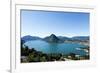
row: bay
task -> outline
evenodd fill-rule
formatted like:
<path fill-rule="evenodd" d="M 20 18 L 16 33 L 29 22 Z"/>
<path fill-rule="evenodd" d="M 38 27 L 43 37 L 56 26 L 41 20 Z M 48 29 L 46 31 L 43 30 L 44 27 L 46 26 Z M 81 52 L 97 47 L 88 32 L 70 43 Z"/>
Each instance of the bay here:
<path fill-rule="evenodd" d="M 41 40 L 36 40 L 32 41 L 29 41 L 23 44 L 29 47 L 30 49 L 34 48 L 35 50 L 40 51 L 47 54 L 53 53 L 57 53 L 58 55 L 58 53 L 63 54 L 67 54 L 65 55 L 72 53 L 76 53 L 74 54 L 81 55 L 82 56 L 87 54 L 88 53 L 83 50 L 78 50 L 77 48 L 83 47 L 82 48 L 86 47 L 86 46 L 76 43 L 49 43 L 45 41 Z"/>

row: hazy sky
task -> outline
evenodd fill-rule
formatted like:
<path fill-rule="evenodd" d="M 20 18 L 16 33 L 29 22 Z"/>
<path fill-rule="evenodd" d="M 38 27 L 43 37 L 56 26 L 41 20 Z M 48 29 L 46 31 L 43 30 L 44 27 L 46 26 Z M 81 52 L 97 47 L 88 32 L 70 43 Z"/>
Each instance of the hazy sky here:
<path fill-rule="evenodd" d="M 21 36 L 29 35 L 33 36 L 37 36 L 42 37 L 48 36 L 52 34 L 54 34 L 58 36 L 66 36 L 70 37 L 75 36 L 88 36 L 89 34 L 89 13 L 85 13 L 73 12 L 57 12 L 43 11 L 39 11 L 25 10 L 21 10 Z"/>

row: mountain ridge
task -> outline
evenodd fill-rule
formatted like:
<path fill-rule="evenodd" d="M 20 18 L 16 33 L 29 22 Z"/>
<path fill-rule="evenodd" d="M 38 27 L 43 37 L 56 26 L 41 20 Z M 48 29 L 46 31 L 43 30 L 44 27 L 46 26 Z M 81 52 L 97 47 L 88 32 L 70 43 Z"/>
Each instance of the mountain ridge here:
<path fill-rule="evenodd" d="M 63 41 L 56 36 L 57 35 L 52 34 L 49 36 L 44 38 L 45 41 L 52 43 L 59 43 Z"/>
<path fill-rule="evenodd" d="M 63 42 L 67 40 L 68 41 L 85 41 L 89 40 L 89 36 L 76 36 L 69 38 L 71 37 L 61 36 L 56 36 L 55 34 L 51 34 L 51 35 L 43 38 L 39 38 L 41 37 L 27 35 L 21 38 L 21 40 L 23 40 L 25 42 L 33 40 L 43 40 L 47 42 L 54 43 L 59 43 Z"/>

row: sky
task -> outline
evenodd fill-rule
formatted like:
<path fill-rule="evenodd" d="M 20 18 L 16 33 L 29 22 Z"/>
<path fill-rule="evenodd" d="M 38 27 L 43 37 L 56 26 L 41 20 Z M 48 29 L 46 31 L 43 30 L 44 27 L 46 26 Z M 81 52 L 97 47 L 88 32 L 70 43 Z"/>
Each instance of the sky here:
<path fill-rule="evenodd" d="M 47 11 L 43 11 L 27 10 L 21 10 L 21 37 L 28 35 L 42 37 L 48 36 L 52 34 L 54 34 L 58 36 L 65 36 L 69 37 L 78 36 L 89 36 L 89 13 L 71 12 L 59 12 Z"/>

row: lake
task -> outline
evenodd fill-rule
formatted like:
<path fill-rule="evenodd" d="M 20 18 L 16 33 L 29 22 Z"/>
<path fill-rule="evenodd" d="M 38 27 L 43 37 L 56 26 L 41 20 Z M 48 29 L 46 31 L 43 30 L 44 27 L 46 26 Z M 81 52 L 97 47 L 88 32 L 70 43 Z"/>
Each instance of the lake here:
<path fill-rule="evenodd" d="M 78 55 L 85 55 L 88 53 L 83 50 L 78 50 L 77 48 L 83 47 L 82 48 L 86 47 L 86 46 L 76 43 L 49 43 L 42 40 L 35 40 L 33 41 L 29 41 L 23 44 L 29 47 L 30 49 L 33 48 L 38 51 L 42 51 L 42 52 L 47 54 L 52 53 L 58 53 L 65 54 L 74 53 Z"/>

